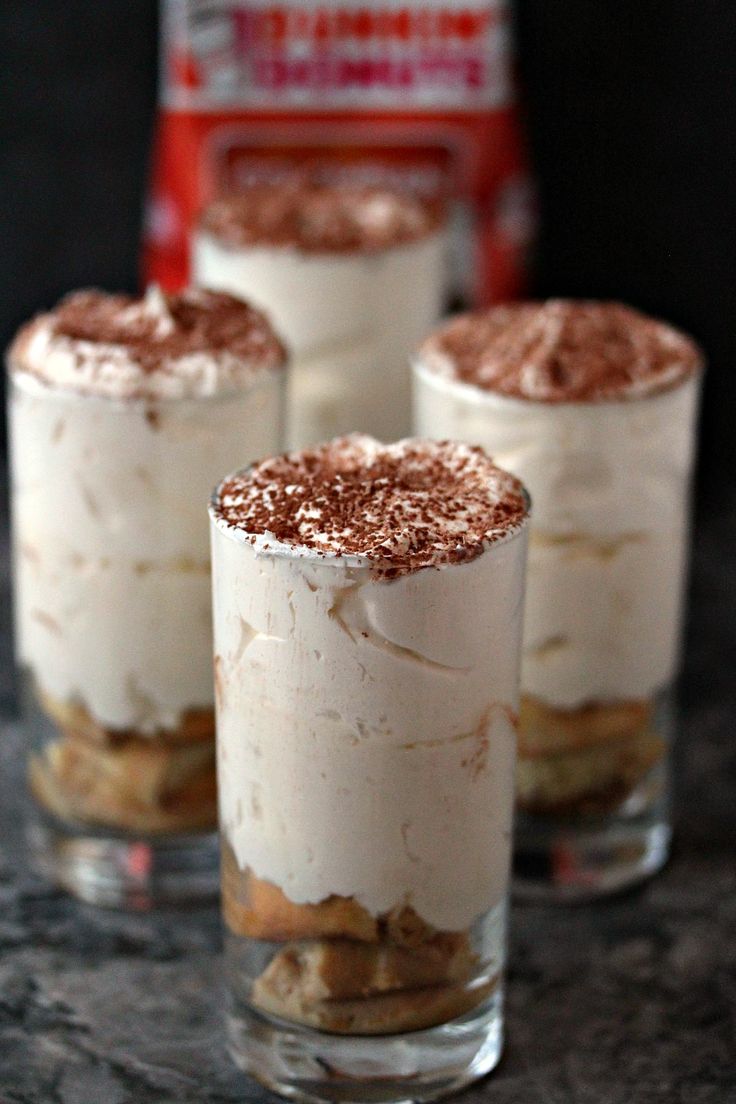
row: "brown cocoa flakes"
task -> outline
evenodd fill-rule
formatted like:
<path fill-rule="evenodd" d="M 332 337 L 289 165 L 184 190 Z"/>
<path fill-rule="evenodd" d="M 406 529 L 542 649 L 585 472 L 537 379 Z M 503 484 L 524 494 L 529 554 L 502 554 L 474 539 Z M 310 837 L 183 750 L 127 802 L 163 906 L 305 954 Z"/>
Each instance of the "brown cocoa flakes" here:
<path fill-rule="evenodd" d="M 462 444 L 410 439 L 386 446 L 368 437 L 353 434 L 313 449 L 282 455 L 262 462 L 223 481 L 216 496 L 215 517 L 246 534 L 252 540 L 265 534 L 281 543 L 325 555 L 361 555 L 371 561 L 377 574 L 386 581 L 429 566 L 466 562 L 478 556 L 487 544 L 519 529 L 528 513 L 523 487 L 517 479 L 494 465 L 482 449 Z"/>
<path fill-rule="evenodd" d="M 457 316 L 434 332 L 420 348 L 420 360 L 431 369 L 481 389 L 519 399 L 549 403 L 606 401 L 652 394 L 676 385 L 702 367 L 703 357 L 698 347 L 685 333 L 620 303 L 577 300 L 551 300 L 541 303 L 508 304 Z"/>

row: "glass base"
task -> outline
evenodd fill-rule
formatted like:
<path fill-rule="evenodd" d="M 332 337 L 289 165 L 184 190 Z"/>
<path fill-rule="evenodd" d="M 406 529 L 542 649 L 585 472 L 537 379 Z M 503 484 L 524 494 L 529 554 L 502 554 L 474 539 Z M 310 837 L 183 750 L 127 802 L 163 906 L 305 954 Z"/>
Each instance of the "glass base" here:
<path fill-rule="evenodd" d="M 663 742 L 660 757 L 624 798 L 608 810 L 569 812 L 565 815 L 544 812 L 518 811 L 516 818 L 512 892 L 518 900 L 573 902 L 589 900 L 631 888 L 656 873 L 667 862 L 671 841 L 671 750 L 675 736 L 676 716 L 674 692 L 669 688 L 658 695 L 650 728 Z"/>
<path fill-rule="evenodd" d="M 233 1004 L 227 1018 L 229 1050 L 237 1066 L 271 1090 L 291 1099 L 315 1102 L 378 1104 L 433 1100 L 456 1091 L 490 1072 L 498 1063 L 503 1045 L 502 994 L 497 992 L 479 1008 L 457 1020 L 430 1029 L 398 1035 L 378 1036 L 354 1036 L 329 1034 L 281 1021 L 256 1011 L 239 1001 Z"/>
<path fill-rule="evenodd" d="M 521 813 L 518 818 L 518 841 L 514 857 L 512 890 L 515 899 L 537 901 L 583 901 L 625 890 L 655 874 L 668 859 L 672 830 L 666 820 L 638 824 L 612 818 L 606 823 L 586 825 L 550 822 Z"/>
<path fill-rule="evenodd" d="M 215 832 L 167 837 L 133 838 L 118 836 L 100 829 L 69 826 L 36 812 L 27 829 L 32 864 L 39 873 L 80 900 L 93 905 L 134 910 L 147 910 L 157 906 L 190 904 L 216 899 L 219 888 L 218 842 Z"/>

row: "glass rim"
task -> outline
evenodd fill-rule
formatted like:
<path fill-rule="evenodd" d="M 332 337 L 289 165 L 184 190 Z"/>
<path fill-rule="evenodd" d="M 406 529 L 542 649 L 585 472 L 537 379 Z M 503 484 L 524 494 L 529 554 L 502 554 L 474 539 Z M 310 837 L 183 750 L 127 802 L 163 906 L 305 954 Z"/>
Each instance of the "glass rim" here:
<path fill-rule="evenodd" d="M 706 361 L 702 361 L 685 375 L 667 385 L 647 393 L 635 395 L 609 396 L 593 400 L 560 400 L 550 401 L 514 395 L 508 395 L 498 391 L 482 388 L 472 383 L 443 374 L 430 367 L 418 351 L 410 355 L 409 360 L 413 384 L 415 380 L 427 381 L 444 386 L 458 397 L 467 399 L 471 397 L 475 405 L 504 406 L 521 411 L 534 409 L 539 410 L 578 410 L 625 409 L 629 407 L 656 401 L 677 393 L 691 382 L 701 385 L 706 372 Z"/>
<path fill-rule="evenodd" d="M 247 474 L 261 461 L 254 461 L 224 476 L 212 490 L 207 509 L 212 529 L 238 544 L 251 546 L 259 557 L 278 559 L 289 559 L 333 566 L 360 567 L 368 568 L 381 566 L 381 561 L 370 559 L 363 553 L 346 553 L 314 549 L 301 545 L 290 545 L 266 534 L 252 534 L 231 524 L 218 515 L 221 488 L 228 480 Z M 439 568 L 464 566 L 481 557 L 484 553 L 508 544 L 520 537 L 528 530 L 532 514 L 532 497 L 524 484 L 519 481 L 525 508 L 525 512 L 519 524 L 500 536 L 484 543 L 483 552 L 466 560 L 437 564 L 427 564 L 384 581 L 391 582 L 433 567 Z M 259 547 L 260 540 L 267 540 L 269 548 Z"/>
<path fill-rule="evenodd" d="M 171 408 L 184 405 L 197 406 L 232 401 L 238 397 L 243 397 L 263 387 L 272 380 L 283 385 L 288 379 L 290 362 L 288 358 L 278 367 L 257 370 L 245 385 L 229 387 L 211 394 L 199 395 L 177 395 L 158 396 L 154 395 L 114 396 L 90 392 L 70 387 L 58 387 L 24 368 L 14 364 L 11 357 L 7 353 L 5 374 L 9 384 L 8 395 L 16 388 L 28 394 L 34 393 L 59 404 L 79 402 L 97 403 L 116 413 L 122 414 L 128 411 L 146 411 L 155 408 Z"/>
<path fill-rule="evenodd" d="M 242 242 L 231 242 L 222 234 L 202 224 L 201 220 L 194 226 L 192 234 L 193 239 L 214 241 L 225 253 L 247 253 L 264 252 L 277 255 L 295 255 L 310 260 L 324 259 L 349 261 L 358 258 L 380 257 L 397 250 L 420 246 L 425 243 L 438 241 L 445 247 L 450 243 L 451 233 L 449 208 L 445 202 L 440 219 L 417 236 L 383 243 L 377 246 L 352 248 L 322 247 L 309 248 L 292 241 L 270 241 L 265 238 Z"/>

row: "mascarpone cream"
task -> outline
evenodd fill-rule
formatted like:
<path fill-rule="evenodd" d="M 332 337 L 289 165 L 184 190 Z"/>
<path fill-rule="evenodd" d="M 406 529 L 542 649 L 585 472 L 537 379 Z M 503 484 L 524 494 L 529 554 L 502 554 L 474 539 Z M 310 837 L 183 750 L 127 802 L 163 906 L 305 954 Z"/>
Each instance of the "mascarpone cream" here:
<path fill-rule="evenodd" d="M 351 897 L 375 916 L 405 902 L 439 930 L 461 930 L 504 897 L 508 872 L 513 786 L 520 626 L 523 592 L 526 508 L 520 484 L 494 467 L 481 451 L 455 445 L 407 441 L 385 447 L 366 437 L 352 437 L 311 452 L 278 458 L 224 481 L 213 498 L 212 519 L 219 781 L 222 828 L 240 866 L 278 886 L 294 903 L 317 903 L 334 894 Z"/>
<path fill-rule="evenodd" d="M 217 475 L 226 467 L 279 446 L 284 377 L 282 349 L 262 316 L 234 299 L 193 291 L 168 299 L 153 291 L 142 301 L 85 291 L 24 327 L 10 350 L 16 645 L 19 662 L 30 669 L 41 690 L 59 701 L 80 703 L 103 726 L 147 732 L 176 727 L 182 712 L 212 705 L 209 556 L 206 520 L 202 506 Z"/>
<path fill-rule="evenodd" d="M 672 680 L 678 665 L 688 533 L 688 487 L 692 467 L 701 359 L 693 342 L 675 330 L 619 305 L 556 302 L 505 307 L 453 320 L 426 341 L 415 362 L 415 423 L 418 433 L 467 441 L 491 450 L 497 462 L 521 478 L 532 494 L 534 517 L 530 542 L 521 690 L 556 708 L 573 709 L 590 702 L 647 698 Z"/>
<path fill-rule="evenodd" d="M 251 189 L 242 195 L 218 202 L 206 211 L 193 239 L 193 271 L 196 284 L 240 293 L 268 312 L 292 352 L 287 439 L 291 447 L 298 447 L 360 428 L 388 441 L 404 435 L 410 427 L 410 374 L 406 357 L 441 314 L 445 287 L 445 232 L 435 213 L 419 202 L 394 192 L 374 189 L 278 186 Z"/>

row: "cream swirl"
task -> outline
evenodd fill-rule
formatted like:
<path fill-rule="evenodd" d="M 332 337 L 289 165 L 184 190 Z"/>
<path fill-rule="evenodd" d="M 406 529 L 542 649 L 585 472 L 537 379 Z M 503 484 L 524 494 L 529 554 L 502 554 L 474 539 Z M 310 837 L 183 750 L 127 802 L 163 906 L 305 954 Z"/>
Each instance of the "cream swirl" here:
<path fill-rule="evenodd" d="M 24 372 L 57 389 L 122 400 L 200 398 L 246 388 L 262 373 L 278 369 L 285 364 L 285 352 L 264 314 L 231 295 L 193 288 L 174 295 L 166 295 L 152 286 L 141 299 L 92 290 L 75 292 L 64 299 L 53 311 L 42 314 L 23 327 L 9 350 L 9 370 Z"/>

